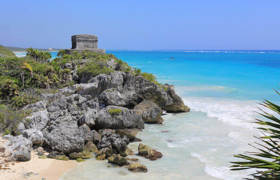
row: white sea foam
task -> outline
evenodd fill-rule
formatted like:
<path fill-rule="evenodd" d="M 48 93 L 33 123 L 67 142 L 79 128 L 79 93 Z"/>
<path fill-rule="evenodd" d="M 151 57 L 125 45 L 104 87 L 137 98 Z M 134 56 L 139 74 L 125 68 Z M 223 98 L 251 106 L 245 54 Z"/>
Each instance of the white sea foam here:
<path fill-rule="evenodd" d="M 197 153 L 191 153 L 191 156 L 198 159 L 201 162 L 205 164 L 205 168 L 204 169 L 206 173 L 213 177 L 214 177 L 225 180 L 238 180 L 243 178 L 246 177 L 247 174 L 253 173 L 253 171 L 247 171 L 247 173 L 246 174 L 243 170 L 243 173 L 235 173 L 231 171 L 229 167 L 225 166 L 219 166 L 211 165 L 211 162 L 208 161 L 207 158 L 205 158 L 201 155 Z"/>
<path fill-rule="evenodd" d="M 18 57 L 25 57 L 26 56 L 26 52 L 24 51 L 13 51 L 14 54 Z"/>
<path fill-rule="evenodd" d="M 209 91 L 226 92 L 230 92 L 237 91 L 237 89 L 223 86 L 176 86 L 176 89 L 179 89 L 177 90 L 181 92 L 192 91 Z"/>
<path fill-rule="evenodd" d="M 231 125 L 243 127 L 245 127 L 249 129 L 253 129 L 254 127 L 252 123 L 255 119 L 257 115 L 256 111 L 258 111 L 258 103 L 255 101 L 245 101 L 229 99 L 225 99 L 200 97 L 199 98 L 195 97 L 187 97 L 189 98 L 184 98 L 184 103 L 188 105 L 193 111 L 198 111 L 205 112 L 210 117 L 214 117 L 222 121 Z"/>

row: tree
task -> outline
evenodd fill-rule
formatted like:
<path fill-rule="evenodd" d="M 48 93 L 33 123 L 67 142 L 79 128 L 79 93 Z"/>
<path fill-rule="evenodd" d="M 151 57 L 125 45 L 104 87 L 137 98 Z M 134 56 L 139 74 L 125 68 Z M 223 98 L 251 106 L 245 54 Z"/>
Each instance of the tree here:
<path fill-rule="evenodd" d="M 263 110 L 260 114 L 265 120 L 257 119 L 256 123 L 261 126 L 258 128 L 263 134 L 263 136 L 256 138 L 260 141 L 254 143 L 256 144 L 251 146 L 257 150 L 254 152 L 247 153 L 235 155 L 235 157 L 243 159 L 243 161 L 231 162 L 233 163 L 231 170 L 255 169 L 257 171 L 251 175 L 253 179 L 264 180 L 275 180 L 280 179 L 280 117 L 279 119 L 280 111 L 280 106 L 271 102 L 272 101 L 265 100 L 262 105 L 266 108 L 273 111 L 273 113 L 269 113 Z"/>
<path fill-rule="evenodd" d="M 49 52 L 45 51 L 40 51 L 36 49 L 30 48 L 29 48 L 25 51 L 27 51 L 27 56 L 29 56 L 35 59 L 36 61 L 45 62 L 51 58 L 51 54 Z"/>

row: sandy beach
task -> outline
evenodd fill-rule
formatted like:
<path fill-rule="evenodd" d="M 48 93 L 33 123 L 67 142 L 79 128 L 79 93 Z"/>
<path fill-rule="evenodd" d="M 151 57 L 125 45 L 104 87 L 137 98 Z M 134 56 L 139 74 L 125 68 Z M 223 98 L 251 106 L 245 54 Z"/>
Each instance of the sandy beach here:
<path fill-rule="evenodd" d="M 47 159 L 40 159 L 36 152 L 32 150 L 31 155 L 31 160 L 26 162 L 9 162 L 3 163 L 1 164 L 0 173 L 0 179 L 7 180 L 21 180 L 25 179 L 32 180 L 42 180 L 40 179 L 49 180 L 57 180 L 66 172 L 77 166 L 77 162 L 73 160 L 65 161 L 53 159 L 45 158 Z M 0 145 L 5 144 L 6 140 L 0 138 Z M 1 157 L 0 158 L 1 162 L 5 162 L 3 156 Z"/>
<path fill-rule="evenodd" d="M 35 152 L 32 152 L 32 158 L 30 161 L 26 162 L 21 162 L 9 163 L 8 167 L 6 167 L 10 169 L 2 170 L 0 170 L 0 175 L 1 179 L 10 180 L 20 180 L 24 179 L 35 180 L 41 179 L 48 180 L 57 180 L 66 172 L 70 170 L 75 167 L 76 167 L 77 163 L 76 161 L 64 161 L 52 159 L 39 159 L 37 155 L 35 155 Z"/>

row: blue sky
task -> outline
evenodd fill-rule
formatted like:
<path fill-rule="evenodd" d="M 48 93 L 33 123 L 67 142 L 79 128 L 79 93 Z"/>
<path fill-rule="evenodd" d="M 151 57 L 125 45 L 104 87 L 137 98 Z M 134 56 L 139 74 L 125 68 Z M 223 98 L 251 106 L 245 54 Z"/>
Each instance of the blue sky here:
<path fill-rule="evenodd" d="M 0 5 L 1 9 L 0 14 L 0 44 L 10 46 L 48 48 L 50 47 L 63 48 L 70 48 L 71 44 L 70 38 L 72 34 L 78 34 L 85 33 L 98 35 L 100 48 L 111 49 L 148 50 L 167 49 L 280 49 L 280 0 L 228 0 L 140 0 L 97 0 L 49 0 L 45 1 L 41 0 L 1 0 Z"/>

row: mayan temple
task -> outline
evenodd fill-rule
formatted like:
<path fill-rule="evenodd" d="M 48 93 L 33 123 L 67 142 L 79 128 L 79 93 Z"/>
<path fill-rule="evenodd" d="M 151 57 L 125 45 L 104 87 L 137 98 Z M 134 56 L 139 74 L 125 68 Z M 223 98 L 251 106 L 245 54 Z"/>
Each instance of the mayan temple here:
<path fill-rule="evenodd" d="M 71 37 L 72 43 L 72 49 L 68 49 L 68 51 L 81 51 L 86 50 L 95 52 L 100 53 L 105 53 L 105 50 L 101 49 L 98 49 L 98 37 L 95 35 L 84 34 L 80 34 L 78 35 L 74 35 Z"/>

